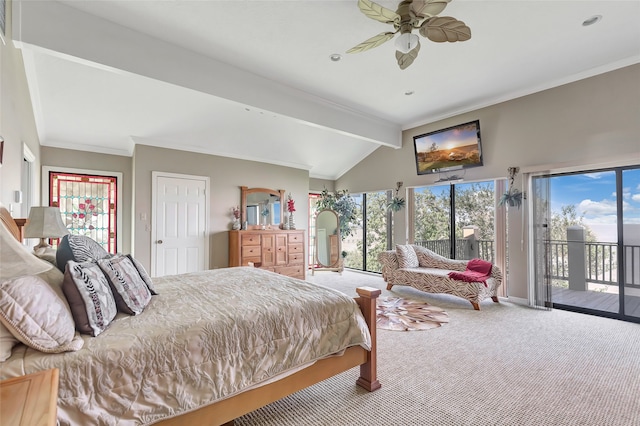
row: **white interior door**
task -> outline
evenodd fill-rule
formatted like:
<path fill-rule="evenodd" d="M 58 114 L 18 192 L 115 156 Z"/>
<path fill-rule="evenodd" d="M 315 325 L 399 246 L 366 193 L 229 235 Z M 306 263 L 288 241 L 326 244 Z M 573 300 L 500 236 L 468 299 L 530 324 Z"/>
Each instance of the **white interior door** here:
<path fill-rule="evenodd" d="M 152 276 L 160 276 L 178 274 L 204 270 L 209 268 L 208 255 L 208 188 L 209 182 L 207 177 L 197 177 L 155 172 L 153 178 L 154 184 L 154 201 L 152 240 Z"/>

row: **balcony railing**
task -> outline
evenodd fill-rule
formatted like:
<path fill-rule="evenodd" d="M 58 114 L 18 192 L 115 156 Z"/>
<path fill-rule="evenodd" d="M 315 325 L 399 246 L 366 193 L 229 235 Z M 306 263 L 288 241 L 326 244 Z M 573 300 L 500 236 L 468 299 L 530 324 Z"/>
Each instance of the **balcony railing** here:
<path fill-rule="evenodd" d="M 617 285 L 618 281 L 618 246 L 614 243 L 571 241 L 563 241 L 555 240 L 549 242 L 549 254 L 551 265 L 551 279 L 570 281 L 569 271 L 584 271 L 584 278 L 580 284 L 593 283 Z M 476 240 L 472 238 L 456 239 L 456 248 L 455 259 L 462 259 L 480 258 L 494 263 L 494 240 Z M 623 257 L 625 268 L 624 275 L 625 279 L 624 285 L 628 287 L 640 288 L 640 245 L 623 245 Z M 450 257 L 451 245 L 449 240 L 415 240 L 415 244 L 429 249 L 444 257 Z M 585 250 L 582 255 L 570 257 L 569 244 L 576 244 Z"/>
<path fill-rule="evenodd" d="M 618 245 L 613 243 L 571 241 L 565 241 L 551 240 L 549 244 L 549 252 L 551 263 L 551 279 L 569 280 L 569 271 L 571 262 L 580 262 L 580 258 L 572 259 L 569 255 L 569 244 L 584 245 L 584 256 L 583 260 L 586 282 L 618 285 Z M 624 280 L 624 286 L 640 288 L 640 246 L 634 245 L 623 245 L 623 258 L 625 267 Z"/>
<path fill-rule="evenodd" d="M 494 240 L 477 240 L 474 238 L 456 239 L 456 252 L 455 259 L 467 259 L 478 258 L 494 263 Z M 414 244 L 427 248 L 442 256 L 449 258 L 451 253 L 451 245 L 450 240 L 416 240 Z"/>

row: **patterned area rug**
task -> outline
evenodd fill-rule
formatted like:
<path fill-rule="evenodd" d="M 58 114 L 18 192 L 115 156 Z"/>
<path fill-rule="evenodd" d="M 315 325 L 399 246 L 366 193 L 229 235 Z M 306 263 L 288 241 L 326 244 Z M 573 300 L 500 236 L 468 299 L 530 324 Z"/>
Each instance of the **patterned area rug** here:
<path fill-rule="evenodd" d="M 405 299 L 393 297 L 379 298 L 377 302 L 377 328 L 398 331 L 406 331 L 425 330 L 439 327 L 444 323 L 448 323 L 449 319 L 448 315 L 443 309 L 421 302 Z"/>

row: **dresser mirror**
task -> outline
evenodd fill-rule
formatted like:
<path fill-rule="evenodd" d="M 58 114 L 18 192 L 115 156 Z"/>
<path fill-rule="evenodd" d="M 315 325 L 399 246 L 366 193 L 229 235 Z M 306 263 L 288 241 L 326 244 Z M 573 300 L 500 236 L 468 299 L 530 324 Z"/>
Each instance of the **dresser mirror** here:
<path fill-rule="evenodd" d="M 314 261 L 312 267 L 312 276 L 316 270 L 327 270 L 336 271 L 341 273 L 343 269 L 343 263 L 341 257 L 341 241 L 339 227 L 339 219 L 337 213 L 332 210 L 327 209 L 317 212 L 315 223 L 314 248 Z"/>
<path fill-rule="evenodd" d="M 245 186 L 241 186 L 241 220 L 247 224 L 247 229 L 267 229 L 278 228 L 284 217 L 284 208 L 285 190 L 273 190 L 265 188 L 249 188 Z"/>

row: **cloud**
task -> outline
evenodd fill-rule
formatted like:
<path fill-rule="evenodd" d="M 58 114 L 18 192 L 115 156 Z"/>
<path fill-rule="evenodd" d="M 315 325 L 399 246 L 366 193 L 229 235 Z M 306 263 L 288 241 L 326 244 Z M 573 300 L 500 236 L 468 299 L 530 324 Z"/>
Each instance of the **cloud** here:
<path fill-rule="evenodd" d="M 640 202 L 640 193 L 636 194 L 635 194 L 631 196 L 631 200 L 635 201 L 636 202 Z"/>
<path fill-rule="evenodd" d="M 589 199 L 586 199 L 581 201 L 577 207 L 578 212 L 587 216 L 597 216 L 612 214 L 616 214 L 617 210 L 617 206 L 615 201 L 609 200 L 597 201 L 593 201 Z"/>
<path fill-rule="evenodd" d="M 600 179 L 604 176 L 610 172 L 596 172 L 594 173 L 587 173 L 582 176 L 584 176 L 588 178 L 595 179 Z"/>

